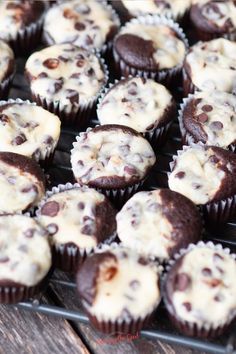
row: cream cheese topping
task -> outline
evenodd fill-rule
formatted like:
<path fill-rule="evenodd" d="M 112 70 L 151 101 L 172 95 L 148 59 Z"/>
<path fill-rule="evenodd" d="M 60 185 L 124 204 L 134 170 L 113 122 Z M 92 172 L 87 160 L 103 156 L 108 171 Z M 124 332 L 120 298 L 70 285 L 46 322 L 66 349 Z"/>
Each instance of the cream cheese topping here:
<path fill-rule="evenodd" d="M 119 35 L 130 34 L 135 35 L 143 39 L 148 41 L 152 41 L 155 51 L 153 57 L 160 70 L 163 69 L 169 69 L 181 64 L 182 64 L 185 54 L 186 48 L 184 42 L 178 38 L 175 32 L 172 28 L 162 24 L 152 25 L 137 23 L 132 21 L 123 27 L 119 33 Z"/>
<path fill-rule="evenodd" d="M 114 20 L 111 10 L 102 3 L 95 0 L 73 0 L 69 1 L 66 1 L 58 5 L 51 8 L 47 13 L 45 18 L 44 29 L 45 34 L 51 44 L 71 43 L 81 47 L 101 49 L 106 42 L 110 32 L 114 27 L 118 25 Z"/>
<path fill-rule="evenodd" d="M 0 151 L 6 151 L 18 153 L 30 157 L 39 155 L 40 156 L 45 156 L 48 149 L 52 150 L 52 146 L 56 146 L 60 133 L 60 119 L 55 115 L 38 106 L 26 103 L 8 103 L 7 101 L 3 108 L 0 104 Z"/>
<path fill-rule="evenodd" d="M 154 309 L 159 303 L 161 297 L 160 290 L 158 286 L 159 276 L 158 272 L 155 266 L 150 264 L 142 264 L 139 260 L 139 255 L 131 250 L 120 247 L 120 248 L 108 250 L 115 255 L 117 261 L 112 260 L 101 263 L 99 269 L 99 275 L 96 284 L 96 296 L 91 307 L 89 307 L 89 312 L 96 315 L 98 317 L 116 320 L 120 317 L 132 316 L 132 318 L 143 317 Z M 113 274 L 108 277 L 107 274 Z M 104 304 L 106 305 L 104 309 Z"/>
<path fill-rule="evenodd" d="M 97 112 L 99 120 L 101 124 L 118 124 L 128 126 L 141 133 L 152 130 L 157 127 L 164 114 L 166 109 L 172 104 L 172 97 L 168 90 L 162 85 L 150 79 L 136 78 L 131 78 L 126 80 L 122 80 L 110 89 L 103 98 Z"/>
<path fill-rule="evenodd" d="M 0 40 L 0 80 L 1 82 L 4 78 L 5 80 L 5 76 L 9 68 L 10 62 L 14 59 L 14 55 L 12 50 L 4 41 Z M 0 12 L 1 14 L 1 9 Z M 0 22 L 1 24 L 1 19 Z"/>
<path fill-rule="evenodd" d="M 106 130 L 107 126 L 103 126 L 104 130 L 95 131 L 91 130 L 83 134 L 74 145 L 71 155 L 71 162 L 73 171 L 76 179 L 82 183 L 86 184 L 101 177 L 121 177 L 128 181 L 135 176 L 136 177 L 142 179 L 150 166 L 154 165 L 156 158 L 150 144 L 143 138 L 124 131 L 118 127 Z"/>
<path fill-rule="evenodd" d="M 57 193 L 48 198 L 45 203 L 41 206 L 38 217 L 38 221 L 45 227 L 52 236 L 50 240 L 53 245 L 58 245 L 72 243 L 81 248 L 85 248 L 87 249 L 96 247 L 98 243 L 96 234 L 97 230 L 95 210 L 97 205 L 102 203 L 105 201 L 105 197 L 100 193 L 92 189 L 83 187 L 81 188 L 76 188 Z"/>
<path fill-rule="evenodd" d="M 200 90 L 212 91 L 216 90 L 228 92 L 232 92 L 236 87 L 236 43 L 223 38 L 219 38 L 206 42 L 199 42 L 191 48 L 186 57 L 186 62 L 190 69 L 190 75 L 192 83 Z"/>
<path fill-rule="evenodd" d="M 52 101 L 60 101 L 60 103 L 64 105 L 79 104 L 86 104 L 97 95 L 105 83 L 105 74 L 100 61 L 96 55 L 84 49 L 78 48 L 70 44 L 63 44 L 61 45 L 55 45 L 34 53 L 31 55 L 26 64 L 26 69 L 31 82 L 31 88 L 32 92 L 43 97 L 45 97 Z"/>
<path fill-rule="evenodd" d="M 35 220 L 29 217 L 21 215 L 0 216 L 0 279 L 11 281 L 28 286 L 34 286 L 43 279 L 48 272 L 51 266 L 51 251 L 45 231 Z"/>
<path fill-rule="evenodd" d="M 176 289 L 173 294 L 172 300 L 177 316 L 183 320 L 201 325 L 204 323 L 214 325 L 224 322 L 236 311 L 236 284 L 235 280 L 236 274 L 236 261 L 230 256 L 221 251 L 204 247 L 200 247 L 192 250 L 185 254 L 178 270 L 178 278 L 185 277 L 185 289 Z"/>
<path fill-rule="evenodd" d="M 211 159 L 215 152 L 210 148 L 206 149 L 201 146 L 195 146 L 193 147 L 188 147 L 179 154 L 175 161 L 175 167 L 169 176 L 168 183 L 170 189 L 184 195 L 198 205 L 205 204 L 212 200 L 218 191 L 225 176 L 225 172 L 216 165 Z"/>
<path fill-rule="evenodd" d="M 162 207 L 163 203 L 159 190 L 148 192 L 140 192 L 135 194 L 123 207 L 116 217 L 117 221 L 117 233 L 119 238 L 126 247 L 133 248 L 143 254 L 150 255 L 164 259 L 169 259 L 169 254 L 168 249 L 174 246 L 174 242 L 172 235 L 173 227 L 163 213 Z"/>

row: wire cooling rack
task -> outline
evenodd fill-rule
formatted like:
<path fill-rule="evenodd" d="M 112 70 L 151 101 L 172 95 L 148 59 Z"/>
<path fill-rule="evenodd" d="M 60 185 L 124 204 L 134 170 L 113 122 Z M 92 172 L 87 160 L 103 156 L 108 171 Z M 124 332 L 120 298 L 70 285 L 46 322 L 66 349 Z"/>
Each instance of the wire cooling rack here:
<path fill-rule="evenodd" d="M 165 341 L 171 344 L 181 345 L 204 352 L 219 354 L 236 354 L 236 324 L 233 325 L 230 331 L 221 337 L 211 341 L 191 338 L 179 334 L 171 325 L 167 319 L 167 315 L 162 304 L 157 311 L 156 320 L 150 325 L 150 329 L 143 330 L 139 333 L 146 338 Z M 55 154 L 53 164 L 47 172 L 49 174 L 50 188 L 60 183 L 73 182 L 73 178 L 70 163 L 70 151 L 73 143 L 78 132 L 68 129 L 62 129 L 61 136 Z M 179 130 L 177 122 L 174 122 L 168 141 L 164 147 L 157 152 L 157 162 L 151 174 L 144 184 L 143 189 L 148 190 L 160 187 L 167 187 L 167 173 L 169 170 L 169 163 L 177 150 L 181 148 L 181 142 Z M 55 306 L 44 304 L 40 297 L 27 302 L 23 302 L 16 305 L 10 305 L 21 309 L 36 312 L 52 316 L 61 317 L 68 320 L 84 323 L 89 323 L 87 316 L 80 310 L 71 310 L 61 306 Z M 224 247 L 230 247 L 232 251 L 236 251 L 236 215 L 234 220 L 223 227 L 218 229 L 214 233 L 206 232 L 205 239 L 211 240 L 215 243 L 222 243 Z M 15 98 L 30 99 L 29 89 L 23 74 L 25 59 L 18 59 L 17 64 L 17 71 L 10 94 L 10 98 Z M 74 282 L 66 281 L 52 277 L 49 284 L 59 286 L 66 292 L 74 290 L 76 286 Z M 92 120 L 90 126 L 94 126 L 99 122 Z"/>

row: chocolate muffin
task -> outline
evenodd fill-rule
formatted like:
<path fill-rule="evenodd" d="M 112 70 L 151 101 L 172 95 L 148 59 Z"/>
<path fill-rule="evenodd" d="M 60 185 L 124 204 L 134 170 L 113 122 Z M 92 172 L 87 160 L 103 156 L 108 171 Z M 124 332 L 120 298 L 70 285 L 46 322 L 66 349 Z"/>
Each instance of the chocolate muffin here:
<path fill-rule="evenodd" d="M 1 188 L 0 209 L 0 214 L 13 213 L 25 211 L 37 205 L 43 197 L 45 193 L 45 182 L 44 175 L 38 164 L 29 158 L 21 155 L 9 152 L 0 152 L 0 184 Z"/>
<path fill-rule="evenodd" d="M 196 90 L 205 91 L 213 91 L 217 90 L 232 93 L 235 88 L 236 76 L 236 43 L 223 38 L 219 38 L 206 42 L 199 42 L 192 47 L 190 49 L 185 59 L 183 69 L 183 84 L 184 94 L 192 93 Z"/>
<path fill-rule="evenodd" d="M 115 83 L 115 85 L 110 87 L 101 98 L 97 110 L 97 115 L 101 124 L 118 124 L 128 126 L 143 134 L 145 138 L 156 146 L 160 146 L 165 142 L 171 123 L 175 117 L 176 107 L 175 102 L 171 94 L 164 86 L 157 83 L 153 80 L 138 77 L 134 78 L 131 77 Z"/>
<path fill-rule="evenodd" d="M 1 243 L 0 256 L 0 303 L 16 303 L 27 299 L 37 293 L 42 286 L 45 278 L 48 273 L 51 266 L 51 251 L 45 231 L 34 219 L 24 215 L 9 215 L 5 216 L 0 216 L 0 239 Z"/>
<path fill-rule="evenodd" d="M 13 78 L 15 66 L 14 63 L 14 55 L 12 50 L 11 49 L 4 41 L 0 40 L 0 99 L 8 98 L 7 97 L 11 83 Z"/>
<path fill-rule="evenodd" d="M 186 147 L 181 151 L 178 152 L 178 156 L 174 157 L 173 163 L 171 165 L 172 171 L 169 175 L 168 181 L 170 189 L 180 193 L 186 196 L 196 204 L 201 206 L 207 220 L 213 223 L 222 223 L 228 221 L 234 214 L 236 210 L 235 196 L 236 192 L 236 186 L 235 182 L 236 174 L 236 156 L 234 153 L 215 146 L 207 146 L 195 145 L 191 147 Z"/>
<path fill-rule="evenodd" d="M 235 282 L 236 272 L 236 265 L 235 256 L 230 254 L 219 245 L 214 247 L 212 243 L 208 244 L 201 243 L 195 247 L 189 248 L 172 266 L 168 273 L 164 283 L 164 300 L 168 311 L 175 325 L 181 332 L 192 336 L 207 337 L 207 338 L 220 335 L 226 330 L 236 315 L 236 286 Z"/>
<path fill-rule="evenodd" d="M 71 152 L 71 160 L 72 168 L 75 178 L 78 183 L 99 189 L 110 197 L 116 200 L 121 198 L 122 202 L 135 192 L 140 185 L 145 179 L 156 160 L 155 154 L 147 140 L 142 137 L 139 133 L 128 127 L 117 125 L 104 125 L 88 130 L 77 137 L 77 141 L 73 145 L 73 149 Z"/>
<path fill-rule="evenodd" d="M 33 98 L 37 103 L 53 113 L 57 114 L 61 119 L 64 124 L 81 127 L 87 122 L 95 106 L 97 98 L 107 81 L 108 77 L 107 71 L 103 61 L 95 54 L 84 49 L 79 48 L 71 44 L 61 44 L 52 46 L 41 50 L 32 54 L 26 63 L 26 75 L 30 82 L 30 86 Z"/>
<path fill-rule="evenodd" d="M 236 135 L 236 96 L 225 92 L 213 91 L 211 94 L 204 92 L 198 92 L 184 100 L 179 113 L 179 119 L 181 131 L 184 141 L 184 142 L 188 144 L 201 142 L 208 145 L 214 145 L 235 151 Z"/>
<path fill-rule="evenodd" d="M 39 1 L 25 0 L 15 0 L 13 1 L 1 1 L 0 6 L 0 38 L 9 43 L 9 44 L 18 55 L 24 55 L 38 45 L 41 38 L 41 34 L 43 21 L 43 17 L 45 10 L 47 7 L 47 2 L 38 0 Z"/>
<path fill-rule="evenodd" d="M 49 231 L 51 245 L 53 246 L 54 258 L 54 266 L 66 271 L 76 271 L 80 263 L 100 244 L 108 241 L 114 233 L 116 229 L 115 211 L 104 195 L 86 187 L 81 187 L 78 185 L 60 185 L 49 193 L 37 212 L 37 218 L 41 225 Z"/>
<path fill-rule="evenodd" d="M 201 239 L 202 227 L 201 217 L 195 205 L 187 198 L 180 194 L 167 189 L 161 189 L 152 191 L 136 193 L 123 207 L 117 215 L 117 234 L 119 238 L 125 246 L 135 249 L 141 254 L 154 257 L 162 261 L 166 261 L 182 248 L 191 243 L 195 243 Z"/>
<path fill-rule="evenodd" d="M 87 258 L 87 259 L 79 270 L 77 276 L 77 288 L 84 307 L 93 325 L 99 330 L 106 333 L 124 332 L 127 333 L 136 333 L 144 326 L 155 309 L 158 305 L 161 299 L 159 284 L 159 274 L 157 266 L 149 262 L 132 250 L 121 247 L 110 247 L 110 248 Z"/>
<path fill-rule="evenodd" d="M 117 75 L 122 75 L 126 77 L 129 75 L 136 76 L 141 76 L 147 78 L 151 78 L 156 81 L 161 82 L 170 86 L 180 73 L 188 44 L 183 32 L 179 26 L 170 19 L 166 19 L 165 17 L 153 16 L 148 15 L 134 19 L 127 23 L 125 25 L 116 36 L 114 41 L 113 52 Z"/>
<path fill-rule="evenodd" d="M 51 8 L 46 14 L 44 26 L 44 39 L 48 45 L 67 43 L 72 43 L 77 46 L 89 49 L 97 49 L 105 52 L 108 46 L 110 46 L 113 38 L 120 24 L 118 17 L 112 8 L 106 2 L 94 0 L 73 0 L 71 1 L 65 1 Z"/>
<path fill-rule="evenodd" d="M 194 29 L 194 34 L 196 39 L 206 41 L 216 38 L 223 37 L 227 38 L 231 40 L 236 40 L 236 2 L 232 0 L 205 0 L 204 2 L 196 3 L 191 7 L 190 16 L 192 26 Z"/>
<path fill-rule="evenodd" d="M 46 168 L 49 164 L 53 157 L 53 153 L 58 141 L 60 133 L 60 121 L 58 117 L 29 101 L 13 100 L 0 101 L 0 151 L 7 151 L 21 154 L 30 157 L 39 162 Z"/>

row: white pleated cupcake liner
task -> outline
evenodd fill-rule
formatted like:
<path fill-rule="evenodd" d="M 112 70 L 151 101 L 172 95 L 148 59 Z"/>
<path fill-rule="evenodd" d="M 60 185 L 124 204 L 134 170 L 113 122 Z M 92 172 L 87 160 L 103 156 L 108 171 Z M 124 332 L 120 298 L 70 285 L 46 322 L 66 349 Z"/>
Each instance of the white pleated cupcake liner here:
<path fill-rule="evenodd" d="M 165 306 L 172 320 L 177 328 L 183 332 L 191 336 L 202 337 L 208 338 L 217 336 L 221 334 L 229 327 L 232 322 L 236 317 L 236 309 L 230 313 L 228 317 L 224 319 L 219 323 L 205 323 L 207 322 L 201 324 L 196 322 L 191 322 L 184 320 L 177 315 L 174 309 L 172 304 L 170 304 L 167 298 L 166 290 L 166 286 L 168 279 L 168 275 L 171 270 L 175 265 L 178 260 L 190 251 L 197 248 L 204 248 L 206 247 L 213 250 L 217 252 L 223 252 L 231 257 L 236 263 L 236 254 L 230 253 L 230 248 L 225 248 L 220 244 L 215 244 L 211 241 L 205 242 L 201 241 L 196 244 L 191 244 L 186 248 L 181 250 L 177 253 L 174 256 L 168 263 L 165 274 L 162 279 L 162 283 L 161 285 L 163 296 Z"/>
<path fill-rule="evenodd" d="M 204 217 L 205 222 L 206 226 L 213 227 L 219 226 L 221 224 L 225 224 L 235 215 L 236 211 L 236 194 L 233 195 L 218 201 L 214 201 L 206 203 L 207 204 L 198 205 Z M 172 160 L 169 165 L 171 171 L 167 173 L 168 177 L 175 167 L 176 161 L 184 152 L 190 148 L 190 146 L 182 145 L 182 150 L 178 150 L 175 155 L 172 156 Z M 192 142 L 191 147 L 200 147 L 198 146 L 204 147 L 205 145 L 200 142 L 196 144 Z"/>
<path fill-rule="evenodd" d="M 54 141 L 53 145 L 49 146 L 46 146 L 44 149 L 39 149 L 39 150 L 38 154 L 34 154 L 33 156 L 28 156 L 30 157 L 36 161 L 36 162 L 42 164 L 40 165 L 48 167 L 47 166 L 53 158 L 55 149 L 57 145 L 59 139 L 59 135 L 58 138 L 58 139 Z M 0 107 L 6 104 L 15 104 L 13 103 L 20 104 L 25 104 L 29 105 L 36 106 L 36 103 L 34 102 L 30 102 L 29 100 L 25 100 L 25 101 L 19 98 L 15 99 L 1 100 L 0 103 Z M 39 147 L 40 148 L 40 144 Z"/>
<path fill-rule="evenodd" d="M 152 130 L 151 131 L 143 132 L 145 133 L 139 132 L 139 133 L 143 135 L 143 137 L 149 141 L 152 146 L 153 147 L 158 148 L 156 147 L 161 147 L 166 141 L 169 132 L 172 124 L 173 122 L 173 117 L 172 119 L 158 127 L 158 126 Z M 108 87 L 105 87 L 101 93 L 99 99 L 98 97 L 97 112 L 97 117 L 98 115 L 98 111 L 100 110 L 102 102 L 107 94 L 111 89 L 122 81 L 124 80 L 131 79 L 134 77 L 130 75 L 126 78 L 122 76 L 120 80 L 115 80 L 114 83 L 109 83 Z M 171 115 L 171 106 L 167 107 L 169 110 L 169 115 Z M 113 124 L 118 124 L 116 123 L 110 123 Z M 166 112 L 162 113 L 165 114 Z M 99 122 L 101 125 L 100 120 Z M 99 116 L 98 119 L 99 120 Z"/>
<path fill-rule="evenodd" d="M 117 70 L 119 74 L 125 77 L 132 76 L 137 76 L 146 78 L 150 78 L 158 82 L 166 84 L 170 86 L 171 82 L 181 73 L 183 63 L 180 63 L 174 67 L 170 69 L 156 70 L 144 70 L 138 69 L 127 64 L 125 62 L 117 52 L 115 49 L 115 46 L 113 46 L 113 56 Z M 176 32 L 178 36 L 184 43 L 187 51 L 189 47 L 188 41 L 181 27 L 175 22 L 171 19 L 163 16 L 153 15 L 148 15 L 144 16 L 140 16 L 135 18 L 125 24 L 121 29 L 129 27 L 129 24 L 140 24 L 157 26 L 160 25 L 164 25 L 168 26 Z M 120 34 L 120 33 L 115 36 L 114 43 Z"/>

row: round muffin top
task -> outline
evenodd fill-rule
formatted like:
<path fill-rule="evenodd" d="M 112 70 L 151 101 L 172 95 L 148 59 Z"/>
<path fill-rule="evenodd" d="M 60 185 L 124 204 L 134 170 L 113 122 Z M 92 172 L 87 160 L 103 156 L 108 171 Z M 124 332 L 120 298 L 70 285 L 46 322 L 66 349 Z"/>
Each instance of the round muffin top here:
<path fill-rule="evenodd" d="M 43 279 L 48 272 L 51 266 L 51 253 L 46 231 L 33 219 L 24 215 L 9 215 L 7 216 L 0 216 L 0 240 L 1 244 L 0 253 L 0 282 L 1 286 L 22 285 L 29 286 L 33 286 Z"/>
<path fill-rule="evenodd" d="M 13 71 L 14 67 L 14 55 L 12 50 L 4 41 L 0 40 L 0 81 L 2 81 L 6 79 Z"/>
<path fill-rule="evenodd" d="M 137 0 L 122 0 L 122 3 L 132 16 L 137 16 L 145 14 L 155 14 L 171 16 L 176 19 L 184 15 L 186 11 L 190 8 L 191 4 L 191 0 L 147 0 L 143 1 Z"/>
<path fill-rule="evenodd" d="M 186 47 L 184 42 L 175 30 L 169 26 L 160 23 L 154 24 L 144 24 L 135 19 L 132 20 L 123 27 L 117 36 L 114 42 L 114 49 L 119 55 L 124 62 L 131 66 L 141 70 L 157 70 L 170 69 L 182 64 L 185 55 Z"/>
<path fill-rule="evenodd" d="M 78 46 L 93 49 L 93 48 L 100 49 L 107 41 L 111 40 L 117 31 L 119 24 L 118 16 L 115 16 L 110 7 L 109 7 L 102 2 L 95 0 L 72 0 L 70 1 L 65 1 L 62 3 L 51 8 L 47 13 L 45 17 L 44 30 L 44 37 L 49 44 L 72 43 Z"/>
<path fill-rule="evenodd" d="M 159 286 L 159 273 L 157 267 L 143 258 L 132 250 L 122 247 L 112 248 L 93 255 L 87 258 L 79 270 L 77 276 L 77 287 L 82 300 L 82 303 L 89 313 L 96 316 L 99 320 L 117 320 L 117 319 L 130 321 L 139 317 L 145 317 L 148 313 L 152 312 L 159 303 L 161 298 Z"/>
<path fill-rule="evenodd" d="M 92 187 L 109 188 L 107 189 L 118 188 L 122 188 L 136 183 L 143 179 L 147 174 L 149 170 L 154 164 L 156 160 L 154 151 L 146 139 L 132 129 L 124 126 L 114 125 L 103 125 L 90 130 L 85 133 L 81 133 L 80 137 L 77 137 L 77 142 L 73 144 L 74 148 L 71 152 L 71 162 L 74 175 L 77 181 L 82 184 L 86 184 Z"/>
<path fill-rule="evenodd" d="M 172 96 L 168 90 L 164 86 L 157 83 L 154 80 L 137 77 L 121 80 L 116 84 L 106 93 L 98 107 L 97 113 L 100 124 L 119 124 L 131 127 L 132 128 L 141 133 L 151 131 L 157 127 L 167 123 L 173 118 L 172 114 L 175 108 L 175 104 Z"/>
<path fill-rule="evenodd" d="M 201 238 L 202 224 L 200 215 L 196 207 L 191 201 L 180 194 L 166 189 L 160 189 L 152 191 L 136 193 L 123 207 L 117 215 L 117 233 L 119 238 L 125 246 L 136 249 L 139 253 L 167 260 L 181 248 L 185 247 L 190 243 L 195 243 Z"/>
<path fill-rule="evenodd" d="M 45 194 L 44 175 L 38 164 L 29 158 L 21 155 L 8 152 L 0 152 L 0 187 L 1 191 L 0 206 L 0 214 L 20 212 L 37 205 L 44 195 Z"/>
<path fill-rule="evenodd" d="M 181 151 L 174 161 L 174 167 L 169 176 L 169 188 L 186 196 L 196 204 L 200 205 L 230 197 L 236 193 L 236 186 L 235 182 L 236 174 L 236 155 L 231 152 L 215 146 L 206 146 L 196 145 L 192 147 L 185 147 L 185 149 Z"/>
<path fill-rule="evenodd" d="M 180 320 L 195 323 L 201 326 L 203 323 L 212 325 L 216 327 L 221 323 L 226 322 L 236 311 L 236 262 L 233 257 L 221 250 L 208 247 L 204 246 L 194 248 L 182 256 L 172 267 L 167 276 L 165 284 L 167 306 Z"/>
<path fill-rule="evenodd" d="M 235 95 L 218 91 L 213 91 L 209 96 L 209 92 L 197 92 L 187 100 L 187 102 L 183 111 L 183 122 L 185 129 L 193 136 L 195 143 L 200 141 L 208 145 L 214 145 L 226 148 L 231 144 L 235 144 L 236 140 L 236 99 Z"/>
<path fill-rule="evenodd" d="M 60 245 L 64 244 L 73 245 L 80 248 L 87 249 L 96 247 L 101 242 L 112 235 L 116 229 L 115 212 L 109 201 L 104 196 L 104 195 L 86 187 L 74 187 L 71 189 L 66 189 L 50 196 L 40 208 L 37 214 L 38 220 L 48 231 L 51 236 L 50 240 L 53 245 Z"/>
<path fill-rule="evenodd" d="M 207 0 L 203 2 L 197 3 L 191 7 L 190 16 L 191 20 L 195 25 L 198 28 L 206 32 L 213 33 L 217 34 L 228 33 L 235 31 L 236 23 L 236 6 L 235 1 L 231 0 L 224 0 L 218 1 L 220 0 L 210 1 Z"/>
<path fill-rule="evenodd" d="M 52 147 L 56 146 L 60 133 L 60 119 L 55 115 L 38 106 L 31 104 L 27 101 L 23 102 L 8 100 L 10 101 L 2 101 L 0 105 L 0 151 L 8 151 L 18 153 L 29 157 L 33 157 L 37 160 L 46 156 L 48 150 L 52 151 Z"/>
<path fill-rule="evenodd" d="M 186 57 L 184 67 L 193 84 L 200 90 L 209 90 L 213 91 L 216 90 L 228 92 L 232 92 L 235 87 L 236 79 L 236 43 L 223 38 L 219 38 L 206 42 L 199 42 L 192 47 Z"/>
<path fill-rule="evenodd" d="M 48 99 L 51 101 L 60 101 L 61 105 L 86 104 L 96 96 L 104 85 L 106 80 L 104 69 L 98 57 L 93 53 L 70 44 L 61 44 L 52 46 L 32 54 L 26 63 L 26 74 L 30 81 L 33 94 L 39 95 Z"/>
<path fill-rule="evenodd" d="M 18 32 L 25 27 L 29 26 L 32 23 L 36 22 L 41 17 L 44 12 L 45 8 L 45 1 L 20 0 L 13 1 L 0 1 L 0 38 L 8 41 L 16 39 Z"/>

